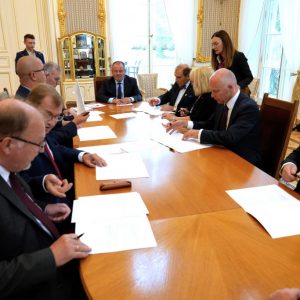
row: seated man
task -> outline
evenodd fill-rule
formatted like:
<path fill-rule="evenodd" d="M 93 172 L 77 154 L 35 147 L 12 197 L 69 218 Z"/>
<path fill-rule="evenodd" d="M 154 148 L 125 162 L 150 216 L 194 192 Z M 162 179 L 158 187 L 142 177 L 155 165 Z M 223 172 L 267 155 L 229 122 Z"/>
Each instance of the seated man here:
<path fill-rule="evenodd" d="M 281 175 L 283 179 L 287 182 L 290 182 L 297 181 L 299 177 L 298 177 L 297 173 L 299 172 L 300 166 L 300 147 L 296 149 L 286 157 L 286 159 L 282 162 Z M 300 191 L 300 181 L 298 181 L 297 184 L 295 191 L 299 193 Z"/>
<path fill-rule="evenodd" d="M 204 122 L 181 121 L 176 121 L 167 125 L 167 131 L 171 132 L 182 127 L 193 129 L 184 133 L 183 139 L 187 140 L 191 138 L 197 139 L 201 144 L 208 144 L 221 145 L 229 149 L 258 167 L 261 163 L 260 142 L 261 131 L 259 110 L 256 103 L 249 97 L 241 93 L 234 74 L 228 69 L 222 68 L 213 73 L 209 81 L 209 83 L 212 93 L 212 97 L 217 101 L 218 105 L 215 112 L 209 120 Z"/>
<path fill-rule="evenodd" d="M 175 72 L 174 77 L 175 75 L 176 80 L 171 89 L 164 94 L 158 97 L 155 97 L 148 99 L 148 102 L 151 106 L 168 104 L 168 106 L 165 106 L 164 109 L 165 110 L 175 111 L 176 116 L 180 116 L 180 109 L 184 108 L 190 111 L 193 105 L 197 98 L 194 93 L 194 91 L 191 82 L 190 84 L 190 79 L 189 75 L 191 70 L 187 64 L 180 64 L 175 68 Z"/>
<path fill-rule="evenodd" d="M 43 118 L 37 110 L 26 103 L 13 99 L 8 99 L 0 101 L 0 206 L 0 241 L 1 245 L 0 252 L 0 298 L 18 300 L 25 299 L 38 300 L 42 299 L 47 300 L 58 299 L 56 300 L 86 299 L 80 281 L 78 268 L 76 262 L 71 260 L 87 257 L 91 249 L 79 241 L 76 234 L 71 234 L 60 236 L 53 221 L 61 221 L 67 218 L 70 213 L 70 208 L 64 204 L 46 204 L 36 200 L 33 203 L 33 197 L 29 188 L 16 172 L 26 169 L 34 157 L 44 148 L 45 128 Z"/>
<path fill-rule="evenodd" d="M 112 77 L 103 82 L 102 86 L 97 93 L 96 97 L 96 101 L 101 102 L 111 103 L 120 105 L 140 101 L 142 100 L 142 96 L 140 91 L 137 85 L 136 79 L 125 75 L 125 66 L 123 62 L 119 61 L 115 61 L 112 65 L 111 71 L 112 73 Z"/>
<path fill-rule="evenodd" d="M 21 174 L 33 190 L 34 196 L 48 203 L 65 202 L 71 206 L 71 201 L 74 200 L 74 191 L 68 183 L 73 182 L 74 178 L 73 171 L 75 162 L 81 162 L 89 167 L 102 166 L 106 165 L 105 161 L 97 155 L 84 152 L 71 148 L 65 147 L 59 144 L 56 139 L 49 134 L 60 117 L 63 102 L 62 98 L 54 88 L 46 84 L 41 84 L 33 89 L 28 98 L 28 103 L 34 106 L 41 112 L 44 117 L 46 136 L 45 152 L 41 153 L 32 161 L 31 166 L 28 170 L 22 172 Z M 69 191 L 65 200 L 65 191 Z M 51 195 L 48 191 L 52 191 Z"/>

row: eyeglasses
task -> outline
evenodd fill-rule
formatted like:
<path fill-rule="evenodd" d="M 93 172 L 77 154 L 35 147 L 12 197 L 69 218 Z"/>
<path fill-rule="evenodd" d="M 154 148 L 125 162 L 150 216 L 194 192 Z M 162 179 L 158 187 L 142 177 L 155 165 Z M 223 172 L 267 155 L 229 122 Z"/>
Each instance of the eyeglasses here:
<path fill-rule="evenodd" d="M 27 140 L 19 137 L 13 136 L 10 137 L 16 140 L 21 141 L 22 141 L 22 142 L 30 144 L 36 146 L 40 148 L 40 150 L 44 150 L 45 144 L 46 146 L 46 142 L 45 140 L 40 143 L 40 144 L 30 141 Z M 2 141 L 1 139 L 0 141 Z"/>
<path fill-rule="evenodd" d="M 47 115 L 47 120 L 50 121 L 54 120 L 54 121 L 58 122 L 63 121 L 64 117 L 63 115 L 55 116 L 51 115 Z"/>
<path fill-rule="evenodd" d="M 30 75 L 32 73 L 42 72 L 43 71 L 44 73 L 44 68 L 41 69 L 32 71 L 29 73 L 27 74 Z"/>

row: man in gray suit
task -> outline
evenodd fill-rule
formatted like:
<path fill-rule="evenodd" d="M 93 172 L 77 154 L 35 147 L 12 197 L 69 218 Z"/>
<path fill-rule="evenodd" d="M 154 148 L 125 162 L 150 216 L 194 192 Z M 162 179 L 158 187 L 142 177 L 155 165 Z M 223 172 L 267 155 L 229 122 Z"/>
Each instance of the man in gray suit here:
<path fill-rule="evenodd" d="M 38 153 L 44 151 L 45 126 L 42 116 L 36 109 L 21 101 L 13 99 L 7 99 L 0 102 L 0 245 L 0 298 L 17 300 L 26 299 L 36 300 L 41 299 L 86 299 L 81 286 L 76 261 L 72 260 L 87 257 L 91 249 L 79 241 L 76 234 L 69 234 L 60 236 L 54 223 L 66 219 L 70 213 L 70 209 L 64 204 L 50 204 L 46 205 L 33 199 L 31 191 L 16 173 L 29 167 L 31 162 Z"/>

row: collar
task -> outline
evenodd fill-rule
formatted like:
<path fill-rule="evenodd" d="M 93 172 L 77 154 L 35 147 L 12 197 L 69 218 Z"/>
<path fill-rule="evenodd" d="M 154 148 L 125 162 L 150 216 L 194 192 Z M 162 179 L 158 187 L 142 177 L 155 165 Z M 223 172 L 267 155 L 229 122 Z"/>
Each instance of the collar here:
<path fill-rule="evenodd" d="M 3 166 L 0 165 L 0 175 L 4 180 L 4 181 L 8 183 L 9 182 L 9 178 L 10 172 L 6 170 Z"/>
<path fill-rule="evenodd" d="M 115 80 L 116 85 L 119 83 L 121 83 L 123 86 L 124 82 L 124 78 L 120 81 Z"/>
<path fill-rule="evenodd" d="M 240 90 L 237 91 L 237 92 L 226 104 L 229 110 L 232 110 L 240 93 Z"/>
<path fill-rule="evenodd" d="M 30 55 L 35 55 L 35 51 L 33 50 L 34 51 L 30 51 L 25 48 L 25 49 L 29 56 Z"/>

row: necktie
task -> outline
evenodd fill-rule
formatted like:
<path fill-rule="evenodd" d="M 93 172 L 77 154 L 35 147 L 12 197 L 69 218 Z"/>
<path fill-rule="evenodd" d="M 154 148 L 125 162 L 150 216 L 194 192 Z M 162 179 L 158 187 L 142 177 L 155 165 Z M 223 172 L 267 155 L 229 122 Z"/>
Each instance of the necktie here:
<path fill-rule="evenodd" d="M 120 99 L 122 98 L 122 95 L 121 82 L 117 82 L 118 85 L 117 90 L 117 98 Z"/>
<path fill-rule="evenodd" d="M 219 129 L 222 130 L 226 130 L 227 121 L 228 113 L 228 108 L 226 104 L 225 104 L 223 108 L 223 110 L 220 121 Z"/>
<path fill-rule="evenodd" d="M 28 195 L 25 191 L 23 187 L 17 177 L 15 173 L 10 173 L 10 183 L 12 188 L 17 195 L 23 203 L 28 209 L 50 232 L 55 239 L 57 239 L 60 235 L 55 225 L 49 218 L 41 209 Z"/>
<path fill-rule="evenodd" d="M 47 143 L 45 145 L 45 151 L 53 166 L 56 172 L 56 174 L 61 181 L 63 178 L 59 169 L 55 161 L 52 153 L 51 152 L 49 147 Z"/>

